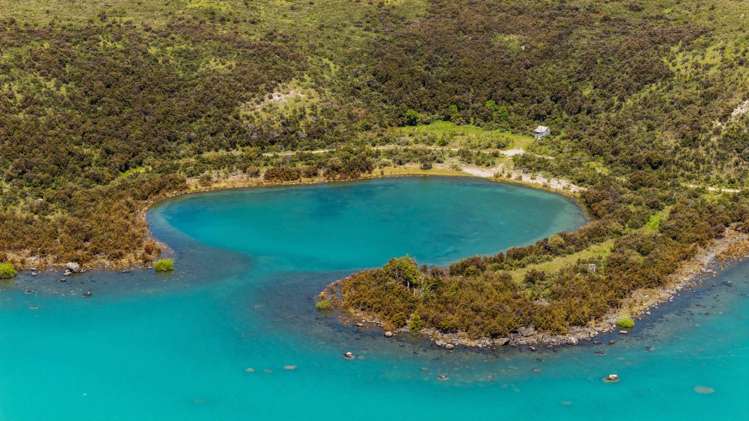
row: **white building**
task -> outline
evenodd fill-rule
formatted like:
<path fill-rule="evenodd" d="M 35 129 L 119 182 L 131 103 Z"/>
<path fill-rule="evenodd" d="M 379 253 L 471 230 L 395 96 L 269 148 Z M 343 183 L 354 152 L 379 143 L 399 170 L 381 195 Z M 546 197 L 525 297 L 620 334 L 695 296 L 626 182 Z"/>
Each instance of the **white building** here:
<path fill-rule="evenodd" d="M 534 129 L 533 133 L 536 139 L 539 139 L 544 137 L 550 135 L 550 131 L 549 127 L 543 126 L 539 126 Z"/>

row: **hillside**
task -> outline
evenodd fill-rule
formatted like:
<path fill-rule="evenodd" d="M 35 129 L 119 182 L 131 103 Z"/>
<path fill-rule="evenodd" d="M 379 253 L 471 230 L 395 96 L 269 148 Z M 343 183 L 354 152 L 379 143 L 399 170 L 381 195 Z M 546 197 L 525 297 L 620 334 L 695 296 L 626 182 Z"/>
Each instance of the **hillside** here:
<path fill-rule="evenodd" d="M 474 335 L 498 335 L 529 322 L 527 316 L 501 326 L 477 323 L 505 299 L 509 308 L 528 308 L 534 325 L 558 332 L 597 316 L 639 287 L 656 285 L 729 226 L 743 227 L 749 213 L 746 195 L 749 146 L 749 32 L 746 27 L 749 4 L 743 1 L 530 1 L 488 2 L 433 0 L 345 1 L 122 0 L 109 2 L 0 0 L 0 259 L 21 268 L 79 262 L 89 266 L 117 267 L 147 264 L 159 255 L 159 246 L 150 239 L 143 215 L 149 204 L 171 195 L 228 186 L 341 179 L 392 173 L 415 167 L 425 173 L 475 165 L 514 178 L 518 172 L 565 179 L 585 189 L 581 199 L 595 220 L 581 230 L 489 258 L 470 259 L 427 276 L 442 283 L 421 304 L 408 299 L 395 310 L 381 304 L 404 292 L 394 279 L 360 276 L 361 284 L 346 295 L 348 308 L 376 312 L 389 323 L 400 327 L 417 314 L 425 325 L 448 331 L 476 329 Z M 454 282 L 464 288 L 466 301 L 489 290 L 511 292 L 465 314 L 453 309 L 457 302 L 446 293 Z M 577 256 L 603 268 L 594 274 L 580 273 L 575 257 L 544 267 L 557 256 Z M 552 128 L 552 136 L 534 142 L 526 135 L 539 123 Z M 450 322 L 418 309 L 447 309 L 457 316 Z M 531 304 L 540 300 L 553 303 L 540 312 Z"/>

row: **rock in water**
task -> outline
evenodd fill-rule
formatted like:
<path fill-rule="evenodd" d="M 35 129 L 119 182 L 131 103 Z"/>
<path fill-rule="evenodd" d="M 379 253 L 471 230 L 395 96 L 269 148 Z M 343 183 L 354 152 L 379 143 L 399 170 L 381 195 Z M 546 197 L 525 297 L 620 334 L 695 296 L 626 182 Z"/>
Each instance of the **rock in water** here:
<path fill-rule="evenodd" d="M 81 265 L 75 262 L 67 262 L 65 266 L 67 270 L 68 270 L 72 273 L 79 273 L 81 270 Z"/>
<path fill-rule="evenodd" d="M 344 358 L 350 360 L 352 360 L 354 358 L 354 354 L 353 353 L 349 351 L 344 353 Z"/>
<path fill-rule="evenodd" d="M 618 374 L 613 373 L 608 375 L 602 380 L 607 383 L 615 383 L 620 381 L 620 378 Z"/>
<path fill-rule="evenodd" d="M 89 298 L 92 297 L 93 294 L 92 291 L 88 290 L 84 292 L 83 295 L 85 298 Z"/>
<path fill-rule="evenodd" d="M 384 334 L 385 337 L 390 338 L 394 336 L 392 335 L 394 335 L 392 331 L 385 331 Z"/>

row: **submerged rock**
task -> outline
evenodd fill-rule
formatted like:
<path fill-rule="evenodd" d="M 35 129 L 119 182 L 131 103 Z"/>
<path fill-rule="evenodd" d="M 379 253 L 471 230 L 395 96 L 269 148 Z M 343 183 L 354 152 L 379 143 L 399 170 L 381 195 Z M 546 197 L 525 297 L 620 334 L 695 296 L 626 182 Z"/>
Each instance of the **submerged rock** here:
<path fill-rule="evenodd" d="M 83 293 L 83 297 L 88 298 L 92 297 L 93 293 L 91 292 L 93 291 L 87 290 L 84 292 Z"/>
<path fill-rule="evenodd" d="M 696 393 L 701 394 L 711 394 L 715 392 L 713 388 L 705 386 L 695 386 L 693 389 Z"/>
<path fill-rule="evenodd" d="M 288 364 L 283 366 L 284 370 L 289 371 L 293 371 L 297 369 L 297 366 L 292 364 Z"/>
<path fill-rule="evenodd" d="M 256 372 L 255 368 L 249 367 L 245 369 L 245 373 L 251 374 Z"/>

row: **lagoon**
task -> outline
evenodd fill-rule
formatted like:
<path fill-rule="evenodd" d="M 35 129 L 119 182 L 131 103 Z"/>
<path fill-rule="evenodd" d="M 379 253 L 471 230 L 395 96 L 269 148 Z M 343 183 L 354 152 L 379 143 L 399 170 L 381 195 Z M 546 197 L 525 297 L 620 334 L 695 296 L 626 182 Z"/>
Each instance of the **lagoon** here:
<path fill-rule="evenodd" d="M 59 275 L 20 276 L 13 285 L 0 288 L 0 420 L 331 420 L 430 419 L 522 420 L 531 418 L 564 419 L 651 420 L 746 419 L 749 409 L 744 390 L 749 380 L 749 264 L 738 264 L 662 308 L 627 337 L 616 337 L 616 345 L 590 345 L 535 353 L 458 351 L 446 352 L 416 338 L 385 339 L 378 331 L 358 331 L 314 310 L 314 296 L 327 283 L 356 270 L 382 265 L 391 257 L 409 254 L 421 263 L 446 264 L 466 256 L 492 253 L 580 226 L 586 220 L 573 202 L 554 194 L 470 178 L 396 178 L 353 183 L 229 191 L 189 196 L 163 203 L 148 213 L 153 234 L 174 249 L 177 272 L 86 273 L 58 283 Z M 600 379 L 612 371 L 623 378 L 618 384 L 605 384 Z M 360 357 L 350 362 L 340 357 L 344 350 Z M 88 288 L 95 293 L 89 300 L 80 295 Z"/>

